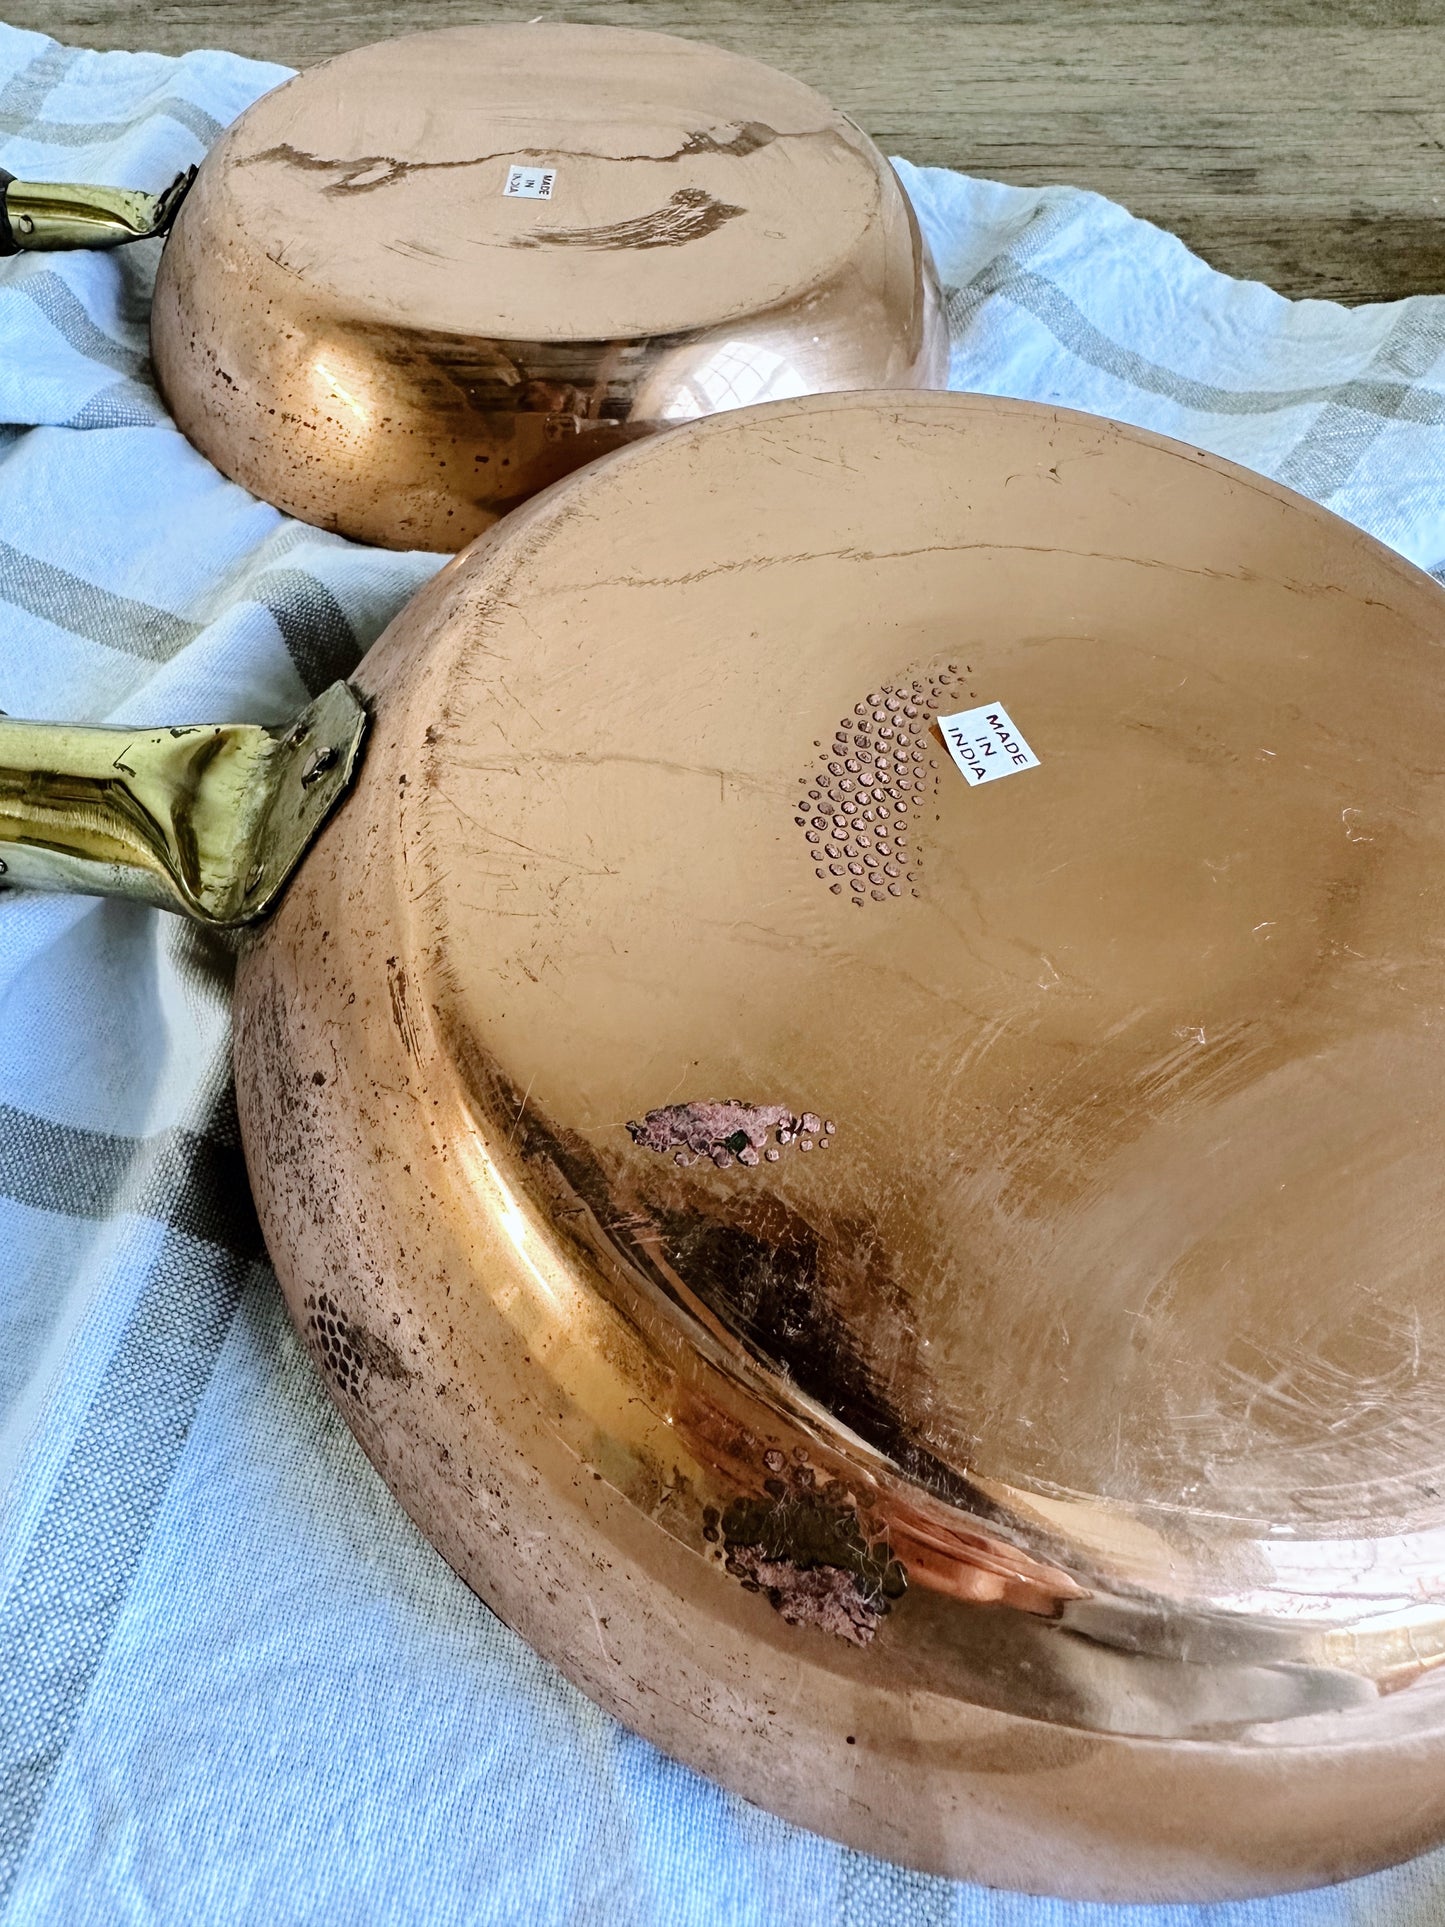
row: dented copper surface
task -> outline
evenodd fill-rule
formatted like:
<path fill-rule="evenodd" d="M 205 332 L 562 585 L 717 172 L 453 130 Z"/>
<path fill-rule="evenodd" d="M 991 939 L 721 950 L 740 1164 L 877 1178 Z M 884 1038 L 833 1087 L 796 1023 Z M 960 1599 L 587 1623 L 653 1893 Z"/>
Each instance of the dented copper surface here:
<path fill-rule="evenodd" d="M 302 74 L 250 107 L 206 157 L 161 259 L 151 337 L 160 385 L 181 428 L 227 474 L 300 518 L 385 547 L 457 549 L 527 497 L 595 457 L 656 431 L 723 409 L 814 391 L 945 383 L 948 351 L 936 280 L 911 208 L 888 164 L 863 133 L 810 89 L 757 63 L 690 40 L 609 27 L 542 25 L 446 29 L 358 50 Z"/>
<path fill-rule="evenodd" d="M 421 1529 L 512 1627 L 630 1726 L 752 1800 L 851 1843 L 938 1872 L 1064 1895 L 1176 1900 L 1256 1893 L 1344 1878 L 1445 1839 L 1445 1027 L 1445 818 L 1440 587 L 1353 527 L 1218 459 L 1104 421 L 995 399 L 905 394 L 808 398 L 714 419 L 618 455 L 522 510 L 423 589 L 358 673 L 375 720 L 361 774 L 242 960 L 236 1003 L 238 1104 L 261 1216 L 289 1306 L 350 1426 Z M 1037 759 L 1026 778 L 973 783 L 947 757 L 936 716 L 998 705 Z M 850 846 L 867 852 L 868 894 L 832 889 Z M 908 889 L 880 887 L 903 821 Z"/>

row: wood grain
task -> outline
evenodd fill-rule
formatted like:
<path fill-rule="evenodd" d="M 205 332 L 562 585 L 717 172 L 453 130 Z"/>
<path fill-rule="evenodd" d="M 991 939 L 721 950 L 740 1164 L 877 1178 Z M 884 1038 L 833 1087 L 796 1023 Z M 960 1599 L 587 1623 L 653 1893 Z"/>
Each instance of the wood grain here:
<path fill-rule="evenodd" d="M 1178 233 L 1216 266 L 1295 294 L 1372 301 L 1445 287 L 1445 0 L 1217 0 L 1205 11 L 1184 0 L 770 0 L 575 0 L 543 17 L 637 26 L 703 37 L 785 68 L 818 87 L 895 154 L 1019 183 L 1066 181 L 1098 190 Z M 530 8 L 473 0 L 252 0 L 244 8 L 228 0 L 11 0 L 9 18 L 80 44 L 180 51 L 205 44 L 302 66 L 362 42 L 424 27 L 530 17 Z"/>

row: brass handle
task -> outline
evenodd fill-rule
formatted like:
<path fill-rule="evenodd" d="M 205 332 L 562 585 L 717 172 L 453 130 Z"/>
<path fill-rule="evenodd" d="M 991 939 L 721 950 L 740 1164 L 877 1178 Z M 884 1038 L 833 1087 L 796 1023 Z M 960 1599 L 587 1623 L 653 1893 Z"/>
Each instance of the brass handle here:
<path fill-rule="evenodd" d="M 130 730 L 0 720 L 0 882 L 32 888 L 137 899 L 221 928 L 243 925 L 265 914 L 352 780 L 368 720 L 360 699 L 348 684 L 332 684 L 291 726 L 229 725 Z"/>
<path fill-rule="evenodd" d="M 158 194 L 78 184 L 24 182 L 0 169 L 0 257 L 20 252 L 107 248 L 167 233 L 197 171 L 191 166 Z"/>

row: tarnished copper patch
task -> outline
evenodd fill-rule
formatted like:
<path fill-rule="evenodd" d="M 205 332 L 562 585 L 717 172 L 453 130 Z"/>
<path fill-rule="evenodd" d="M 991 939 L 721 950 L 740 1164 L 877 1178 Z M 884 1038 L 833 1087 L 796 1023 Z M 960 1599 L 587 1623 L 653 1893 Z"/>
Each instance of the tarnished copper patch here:
<path fill-rule="evenodd" d="M 650 1110 L 641 1122 L 631 1121 L 626 1126 L 635 1143 L 661 1154 L 672 1150 L 676 1164 L 687 1166 L 700 1157 L 708 1157 L 721 1169 L 735 1162 L 747 1165 L 778 1161 L 781 1148 L 794 1143 L 802 1151 L 829 1148 L 836 1126 L 808 1110 L 795 1115 L 787 1106 L 746 1104 L 734 1098 L 677 1104 Z"/>

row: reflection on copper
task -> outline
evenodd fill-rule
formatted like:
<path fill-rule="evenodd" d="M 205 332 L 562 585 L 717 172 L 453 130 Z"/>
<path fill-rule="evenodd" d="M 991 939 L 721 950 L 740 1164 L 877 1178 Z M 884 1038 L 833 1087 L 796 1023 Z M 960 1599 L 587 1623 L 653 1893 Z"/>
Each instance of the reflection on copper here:
<path fill-rule="evenodd" d="M 1216 1898 L 1343 1878 L 1445 1839 L 1445 1298 L 1444 816 L 1438 774 L 1445 595 L 1396 555 L 1268 481 L 1107 421 L 982 397 L 812 395 L 687 424 L 531 503 L 428 587 L 358 673 L 375 718 L 361 779 L 240 967 L 237 1093 L 267 1239 L 297 1321 L 323 1286 L 351 1350 L 325 1367 L 367 1452 L 444 1555 L 542 1654 L 661 1747 L 792 1820 L 936 1872 L 1085 1897 Z M 868 782 L 908 818 L 917 892 L 851 909 L 826 848 L 864 772 L 931 710 L 1002 702 L 1040 759 L 1027 784 Z M 786 1117 L 830 1127 L 827 1153 L 777 1143 Z M 355 1373 L 383 1337 L 405 1371 Z"/>
<path fill-rule="evenodd" d="M 371 426 L 371 412 L 323 360 L 317 359 L 313 365 L 316 375 L 322 384 L 325 395 L 338 402 L 348 410 L 362 429 Z"/>
<path fill-rule="evenodd" d="M 734 339 L 722 344 L 687 376 L 671 399 L 663 402 L 657 411 L 661 420 L 671 423 L 694 419 L 713 412 L 807 394 L 807 382 L 786 356 L 767 346 Z"/>
<path fill-rule="evenodd" d="M 454 550 L 573 469 L 658 430 L 706 414 L 827 389 L 944 385 L 949 353 L 936 277 L 901 185 L 868 138 L 810 89 L 755 62 L 691 41 L 608 28 L 547 24 L 445 30 L 354 51 L 306 72 L 252 105 L 207 155 L 164 247 L 152 310 L 152 349 L 161 388 L 181 429 L 226 474 L 299 518 L 381 546 Z M 503 191 L 515 153 L 546 153 L 556 176 L 551 199 L 508 198 Z"/>

